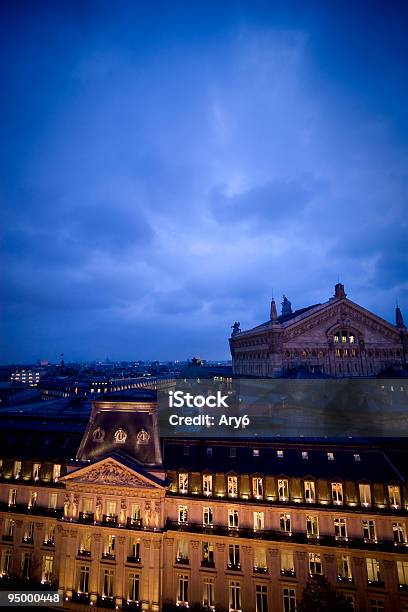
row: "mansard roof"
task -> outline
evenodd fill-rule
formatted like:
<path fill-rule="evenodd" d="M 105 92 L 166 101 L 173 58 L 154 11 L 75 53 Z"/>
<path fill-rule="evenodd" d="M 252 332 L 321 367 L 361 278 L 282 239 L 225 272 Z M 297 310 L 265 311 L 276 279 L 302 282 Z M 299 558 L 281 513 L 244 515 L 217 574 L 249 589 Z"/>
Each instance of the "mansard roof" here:
<path fill-rule="evenodd" d="M 255 474 L 305 478 L 309 477 L 318 479 L 363 481 L 380 482 L 404 481 L 405 477 L 383 449 L 359 445 L 344 447 L 334 444 L 321 445 L 317 444 L 289 445 L 284 442 L 279 447 L 276 442 L 268 444 L 264 441 L 253 440 L 244 445 L 235 445 L 233 440 L 229 444 L 216 440 L 186 441 L 166 441 L 164 451 L 165 465 L 168 470 L 200 472 L 204 471 L 243 474 Z M 399 463 L 403 464 L 401 451 L 393 453 L 393 457 L 400 457 Z M 333 452 L 334 460 L 328 460 L 327 451 Z M 231 457 L 230 446 L 235 448 L 235 457 Z M 283 456 L 279 459 L 277 449 L 283 449 Z M 307 451 L 307 459 L 302 458 L 302 451 Z M 259 452 L 258 456 L 253 455 L 254 448 Z M 211 455 L 208 454 L 207 448 L 211 448 Z M 354 459 L 357 453 L 360 460 Z"/>

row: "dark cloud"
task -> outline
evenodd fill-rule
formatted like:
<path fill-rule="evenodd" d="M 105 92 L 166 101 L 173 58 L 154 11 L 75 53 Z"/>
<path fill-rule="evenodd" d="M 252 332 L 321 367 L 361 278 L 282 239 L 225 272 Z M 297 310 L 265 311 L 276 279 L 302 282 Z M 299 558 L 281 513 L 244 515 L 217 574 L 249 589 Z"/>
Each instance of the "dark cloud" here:
<path fill-rule="evenodd" d="M 227 337 L 234 319 L 249 327 L 267 319 L 272 288 L 278 300 L 286 292 L 296 308 L 328 299 L 339 274 L 351 298 L 391 319 L 396 296 L 407 312 L 407 228 L 408 144 L 406 79 L 408 44 L 401 16 L 386 11 L 387 29 L 382 11 L 371 12 L 368 32 L 364 11 L 330 10 L 321 2 L 312 13 L 300 9 L 296 14 L 271 4 L 253 5 L 162 3 L 154 11 L 148 3 L 122 3 L 119 11 L 111 2 L 81 5 L 46 3 L 5 10 L 0 39 L 5 65 L 0 111 L 2 117 L 0 154 L 2 338 L 0 360 L 55 359 L 62 350 L 69 358 L 181 358 L 195 354 L 210 358 L 228 357 Z"/>

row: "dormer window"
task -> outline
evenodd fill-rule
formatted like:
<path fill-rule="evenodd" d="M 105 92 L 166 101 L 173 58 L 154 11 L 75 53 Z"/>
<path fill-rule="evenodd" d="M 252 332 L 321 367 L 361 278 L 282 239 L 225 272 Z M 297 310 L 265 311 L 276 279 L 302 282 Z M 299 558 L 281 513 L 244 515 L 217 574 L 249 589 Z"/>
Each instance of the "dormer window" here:
<path fill-rule="evenodd" d="M 178 482 L 179 493 L 187 494 L 188 492 L 188 474 L 186 473 L 179 473 Z"/>
<path fill-rule="evenodd" d="M 353 455 L 354 461 L 359 462 L 361 461 L 361 458 L 359 454 L 355 454 Z"/>
<path fill-rule="evenodd" d="M 328 452 L 327 454 L 327 458 L 329 461 L 333 461 L 334 459 L 334 453 L 332 452 Z"/>
<path fill-rule="evenodd" d="M 33 466 L 33 479 L 35 480 L 39 480 L 40 476 L 41 463 L 34 463 Z"/>
<path fill-rule="evenodd" d="M 278 459 L 282 459 L 284 455 L 283 450 L 277 450 L 277 457 Z"/>
<path fill-rule="evenodd" d="M 308 458 L 308 452 L 306 451 L 302 451 L 302 458 L 303 460 L 307 460 Z"/>
<path fill-rule="evenodd" d="M 127 438 L 127 433 L 124 429 L 120 428 L 115 432 L 114 437 L 115 444 L 116 443 L 125 443 Z"/>
<path fill-rule="evenodd" d="M 253 457 L 259 457 L 259 449 L 253 449 Z"/>
<path fill-rule="evenodd" d="M 212 495 L 213 487 L 213 479 L 211 474 L 204 474 L 203 477 L 203 494 L 208 496 Z"/>
<path fill-rule="evenodd" d="M 61 473 L 61 465 L 59 464 L 54 464 L 53 467 L 53 481 L 56 482 L 57 482 L 60 477 Z"/>

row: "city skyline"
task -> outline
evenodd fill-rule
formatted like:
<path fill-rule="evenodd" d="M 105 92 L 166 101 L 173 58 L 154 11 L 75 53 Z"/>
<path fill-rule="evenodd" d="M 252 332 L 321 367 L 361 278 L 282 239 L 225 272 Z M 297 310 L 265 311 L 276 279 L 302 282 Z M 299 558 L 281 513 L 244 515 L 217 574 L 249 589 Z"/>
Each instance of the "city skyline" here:
<path fill-rule="evenodd" d="M 62 352 L 73 361 L 109 358 L 175 360 L 197 355 L 213 360 L 228 359 L 230 326 L 238 319 L 245 330 L 267 319 L 272 289 L 278 303 L 285 293 L 296 309 L 327 300 L 338 277 L 345 285 L 349 298 L 393 323 L 396 300 L 408 317 L 407 194 L 408 163 L 407 82 L 408 44 L 404 24 L 407 11 L 403 4 L 352 6 L 329 10 L 322 2 L 312 6 L 259 3 L 214 4 L 159 3 L 154 9 L 146 3 L 122 3 L 122 11 L 106 2 L 82 5 L 45 3 L 20 7 L 2 5 L 2 51 L 7 60 L 1 105 L 4 122 L 1 171 L 2 245 L 2 319 L 0 363 L 33 362 L 40 357 L 52 360 Z"/>

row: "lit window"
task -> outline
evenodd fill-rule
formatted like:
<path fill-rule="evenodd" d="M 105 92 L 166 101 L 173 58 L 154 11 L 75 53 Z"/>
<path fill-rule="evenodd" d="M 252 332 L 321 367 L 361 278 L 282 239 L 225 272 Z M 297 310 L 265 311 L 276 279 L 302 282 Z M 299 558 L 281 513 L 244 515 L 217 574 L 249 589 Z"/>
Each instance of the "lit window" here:
<path fill-rule="evenodd" d="M 263 497 L 264 492 L 263 491 L 263 478 L 259 477 L 254 477 L 252 480 L 252 492 L 254 497 L 258 499 Z"/>
<path fill-rule="evenodd" d="M 179 574 L 178 577 L 177 605 L 178 604 L 188 605 L 188 592 L 189 582 L 187 574 Z"/>
<path fill-rule="evenodd" d="M 9 490 L 8 501 L 8 505 L 11 507 L 16 505 L 17 494 L 17 490 L 15 489 L 11 489 Z"/>
<path fill-rule="evenodd" d="M 89 590 L 89 585 L 90 567 L 84 565 L 80 567 L 79 576 L 79 580 L 78 589 L 79 593 L 81 593 L 88 594 Z"/>
<path fill-rule="evenodd" d="M 44 555 L 43 557 L 42 574 L 42 583 L 46 583 L 49 584 L 52 582 L 53 574 L 53 556 L 51 555 Z"/>
<path fill-rule="evenodd" d="M 31 552 L 23 552 L 22 555 L 22 563 L 21 567 L 22 573 L 22 577 L 26 579 L 29 579 L 31 575 L 32 557 Z"/>
<path fill-rule="evenodd" d="M 57 464 L 54 464 L 53 467 L 53 473 L 52 477 L 55 482 L 57 482 L 60 477 L 61 473 L 61 465 Z"/>
<path fill-rule="evenodd" d="M 1 554 L 0 575 L 4 576 L 8 576 L 10 575 L 12 559 L 12 551 L 9 549 L 4 549 Z"/>
<path fill-rule="evenodd" d="M 179 505 L 178 516 L 178 521 L 180 524 L 185 523 L 187 523 L 188 512 L 187 505 Z"/>
<path fill-rule="evenodd" d="M 370 542 L 375 542 L 376 540 L 376 536 L 375 521 L 373 520 L 364 520 L 362 521 L 363 531 L 363 537 L 365 541 Z"/>
<path fill-rule="evenodd" d="M 395 507 L 396 508 L 400 507 L 401 503 L 400 487 L 396 485 L 389 485 L 388 488 L 388 493 L 391 506 Z"/>
<path fill-rule="evenodd" d="M 283 459 L 284 454 L 283 450 L 277 450 L 277 458 L 281 459 L 282 457 Z"/>
<path fill-rule="evenodd" d="M 283 608 L 284 612 L 296 612 L 297 607 L 296 598 L 296 592 L 294 588 L 283 587 L 282 591 L 283 603 Z"/>
<path fill-rule="evenodd" d="M 343 487 L 342 483 L 335 482 L 337 483 L 331 483 L 332 495 L 332 499 L 334 504 L 342 504 L 343 502 Z"/>
<path fill-rule="evenodd" d="M 262 584 L 263 585 L 257 584 L 255 592 L 256 596 L 256 612 L 268 612 L 268 593 L 267 586 Z"/>
<path fill-rule="evenodd" d="M 335 535 L 336 539 L 343 539 L 347 538 L 347 530 L 346 519 L 337 517 L 334 520 L 334 525 Z"/>
<path fill-rule="evenodd" d="M 307 460 L 308 458 L 308 452 L 306 451 L 302 451 L 302 458 L 303 460 Z"/>
<path fill-rule="evenodd" d="M 49 494 L 48 508 L 51 509 L 56 509 L 57 507 L 58 494 L 54 492 L 53 492 Z"/>
<path fill-rule="evenodd" d="M 369 602 L 370 608 L 370 612 L 384 612 L 385 610 L 385 605 L 383 600 L 374 599 L 370 599 Z"/>
<path fill-rule="evenodd" d="M 128 578 L 128 601 L 134 603 L 139 601 L 140 582 L 140 578 L 139 574 L 133 573 L 129 573 Z"/>
<path fill-rule="evenodd" d="M 234 509 L 228 509 L 228 524 L 229 528 L 238 528 L 239 524 L 239 521 L 238 510 Z"/>
<path fill-rule="evenodd" d="M 188 546 L 188 540 L 184 539 L 180 539 L 177 543 L 177 555 L 176 559 L 178 563 L 182 562 L 183 563 L 188 563 L 189 559 Z"/>
<path fill-rule="evenodd" d="M 399 585 L 404 587 L 408 585 L 408 561 L 397 561 L 397 565 L 398 577 Z"/>
<path fill-rule="evenodd" d="M 29 496 L 28 508 L 33 508 L 36 506 L 38 494 L 36 491 L 30 491 Z"/>
<path fill-rule="evenodd" d="M 259 457 L 259 449 L 253 449 L 253 457 Z"/>
<path fill-rule="evenodd" d="M 283 532 L 291 534 L 291 519 L 290 514 L 282 513 L 280 515 L 280 530 Z"/>
<path fill-rule="evenodd" d="M 186 473 L 179 473 L 178 478 L 178 483 L 179 493 L 187 494 L 188 492 L 188 474 Z"/>
<path fill-rule="evenodd" d="M 16 480 L 17 479 L 20 477 L 22 468 L 22 462 L 20 461 L 14 461 L 13 472 L 13 476 Z"/>
<path fill-rule="evenodd" d="M 203 487 L 203 494 L 207 496 L 212 495 L 213 485 L 213 479 L 212 475 L 208 474 L 204 474 L 202 478 L 203 482 L 202 481 Z"/>
<path fill-rule="evenodd" d="M 214 580 L 215 579 L 208 577 L 203 577 L 203 596 L 202 603 L 205 608 L 214 608 L 215 604 Z"/>
<path fill-rule="evenodd" d="M 254 530 L 263 530 L 264 528 L 264 512 L 259 511 L 255 511 L 253 512 L 254 524 Z"/>
<path fill-rule="evenodd" d="M 305 501 L 309 503 L 314 503 L 315 501 L 315 485 L 314 481 L 304 481 L 304 487 Z"/>
<path fill-rule="evenodd" d="M 306 528 L 307 536 L 310 537 L 319 537 L 318 517 L 309 515 L 307 516 L 306 517 Z"/>
<path fill-rule="evenodd" d="M 333 461 L 334 459 L 334 453 L 332 452 L 327 452 L 327 458 L 329 461 Z"/>
<path fill-rule="evenodd" d="M 337 564 L 338 578 L 341 580 L 351 580 L 352 578 L 351 566 L 350 561 L 350 557 L 347 555 L 341 555 L 337 560 Z"/>
<path fill-rule="evenodd" d="M 236 476 L 228 476 L 227 479 L 227 492 L 229 497 L 235 497 L 237 496 L 238 484 L 238 480 Z"/>
<path fill-rule="evenodd" d="M 292 575 L 292 577 L 295 573 L 294 568 L 294 561 L 293 552 L 291 551 L 281 551 L 281 567 L 280 571 L 282 575 Z"/>
<path fill-rule="evenodd" d="M 362 461 L 361 460 L 360 454 L 355 454 L 353 455 L 354 461 L 358 462 Z"/>
<path fill-rule="evenodd" d="M 393 533 L 394 543 L 397 544 L 406 544 L 407 539 L 406 536 L 406 532 L 405 525 L 402 523 L 398 522 L 394 522 L 393 525 Z"/>
<path fill-rule="evenodd" d="M 207 447 L 206 452 L 208 457 L 212 457 L 213 451 L 212 447 Z"/>
<path fill-rule="evenodd" d="M 103 581 L 102 596 L 107 598 L 111 598 L 113 597 L 114 575 L 114 570 L 112 569 L 105 569 L 103 575 Z"/>
<path fill-rule="evenodd" d="M 359 491 L 360 501 L 361 505 L 367 507 L 371 506 L 371 488 L 369 484 L 359 484 Z"/>
<path fill-rule="evenodd" d="M 214 544 L 210 542 L 203 542 L 202 545 L 202 563 L 203 565 L 214 566 Z"/>
<path fill-rule="evenodd" d="M 213 524 L 213 512 L 211 507 L 204 507 L 203 510 L 203 525 L 205 525 L 209 526 Z"/>
<path fill-rule="evenodd" d="M 373 583 L 381 582 L 380 567 L 379 561 L 374 558 L 366 558 L 366 562 L 367 578 L 369 583 Z"/>
<path fill-rule="evenodd" d="M 233 580 L 235 581 L 230 581 L 229 586 L 229 612 L 242 612 L 241 603 L 241 591 L 240 582 Z"/>
<path fill-rule="evenodd" d="M 286 479 L 278 479 L 278 495 L 279 501 L 287 501 L 289 497 L 289 491 L 288 480 Z"/>
<path fill-rule="evenodd" d="M 309 573 L 312 575 L 320 575 L 322 574 L 322 570 L 321 555 L 318 553 L 310 552 L 308 553 L 309 559 Z"/>

